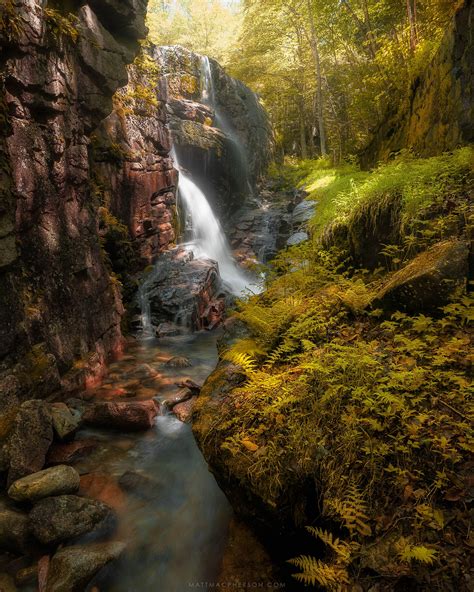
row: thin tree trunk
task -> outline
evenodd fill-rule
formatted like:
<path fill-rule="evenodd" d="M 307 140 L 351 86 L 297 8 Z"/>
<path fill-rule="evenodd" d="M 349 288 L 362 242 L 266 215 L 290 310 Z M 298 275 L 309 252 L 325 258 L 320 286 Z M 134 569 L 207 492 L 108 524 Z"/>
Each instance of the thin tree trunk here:
<path fill-rule="evenodd" d="M 307 4 L 309 16 L 310 30 L 310 41 L 311 49 L 315 65 L 317 82 L 318 115 L 321 157 L 327 156 L 326 134 L 324 118 L 324 98 L 322 81 L 322 77 L 320 57 L 318 46 L 318 42 L 312 8 L 312 0 L 307 0 Z"/>
<path fill-rule="evenodd" d="M 417 34 L 417 30 L 416 15 L 417 9 L 416 4 L 416 0 L 406 0 L 407 12 L 408 19 L 410 32 L 410 48 L 413 53 L 415 51 L 418 43 Z"/>

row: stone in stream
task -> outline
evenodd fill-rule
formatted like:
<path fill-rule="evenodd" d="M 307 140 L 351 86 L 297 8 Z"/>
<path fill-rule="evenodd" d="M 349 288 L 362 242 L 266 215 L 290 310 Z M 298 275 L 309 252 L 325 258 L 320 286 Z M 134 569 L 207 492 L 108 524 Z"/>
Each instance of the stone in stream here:
<path fill-rule="evenodd" d="M 192 415 L 194 407 L 196 401 L 196 397 L 194 396 L 188 400 L 184 402 L 178 404 L 174 406 L 172 410 L 173 414 L 177 417 L 177 419 L 184 423 L 190 423 L 192 419 Z"/>
<path fill-rule="evenodd" d="M 14 482 L 10 487 L 7 494 L 16 501 L 36 501 L 46 497 L 64 494 L 76 493 L 79 488 L 80 478 L 78 473 L 74 468 L 64 465 L 60 465 L 40 471 L 22 478 Z"/>
<path fill-rule="evenodd" d="M 90 439 L 84 439 L 66 443 L 53 443 L 47 455 L 47 463 L 51 465 L 64 464 L 68 464 L 73 463 L 82 458 L 92 453 L 98 447 L 98 441 Z"/>
<path fill-rule="evenodd" d="M 63 495 L 59 496 L 46 498 L 36 503 L 29 515 L 29 519 L 31 531 L 38 541 L 46 545 L 60 543 L 95 530 L 108 531 L 113 525 L 114 513 L 108 506 L 101 502 L 72 495 Z"/>
<path fill-rule="evenodd" d="M 84 416 L 84 421 L 90 425 L 113 428 L 129 431 L 138 431 L 150 429 L 154 424 L 154 419 L 158 412 L 155 403 L 151 401 L 117 402 L 98 402 L 91 406 L 86 412 Z"/>
<path fill-rule="evenodd" d="M 166 411 L 171 411 L 175 406 L 188 400 L 194 395 L 188 388 L 184 388 L 179 391 L 172 397 L 164 400 L 160 402 L 160 409 Z"/>
<path fill-rule="evenodd" d="M 82 414 L 78 411 L 74 409 L 71 410 L 65 403 L 59 402 L 51 404 L 51 413 L 54 432 L 58 439 L 62 441 L 72 439 L 79 428 L 81 424 L 81 420 Z"/>
<path fill-rule="evenodd" d="M 165 365 L 172 368 L 183 368 L 190 367 L 193 365 L 192 364 L 188 358 L 180 356 L 176 356 L 169 359 L 165 362 Z"/>
<path fill-rule="evenodd" d="M 29 545 L 30 539 L 28 520 L 27 514 L 12 509 L 3 503 L 0 507 L 0 549 L 16 553 L 23 553 L 27 551 Z"/>
<path fill-rule="evenodd" d="M 47 452 L 53 439 L 52 416 L 48 405 L 44 401 L 36 400 L 30 400 L 22 404 L 16 416 L 10 439 L 9 449 L 10 465 L 8 476 L 8 486 L 18 479 L 40 470 L 44 467 Z"/>
<path fill-rule="evenodd" d="M 158 493 L 158 484 L 153 479 L 136 471 L 126 471 L 120 478 L 118 482 L 121 488 L 125 491 L 145 500 L 149 501 L 156 498 Z"/>
<path fill-rule="evenodd" d="M 53 557 L 50 563 L 45 592 L 83 592 L 92 578 L 106 565 L 112 561 L 118 559 L 127 546 L 120 542 L 110 542 L 85 545 L 70 546 L 59 550 Z"/>
<path fill-rule="evenodd" d="M 124 509 L 126 502 L 126 498 L 121 488 L 113 476 L 105 473 L 95 472 L 80 476 L 80 487 L 79 494 L 83 496 L 97 500 L 102 502 L 109 506 L 118 512 Z"/>
<path fill-rule="evenodd" d="M 15 576 L 15 582 L 18 586 L 23 587 L 30 585 L 34 585 L 38 578 L 38 566 L 39 565 L 35 564 L 18 570 Z M 0 586 L 0 590 L 2 590 L 1 585 Z"/>

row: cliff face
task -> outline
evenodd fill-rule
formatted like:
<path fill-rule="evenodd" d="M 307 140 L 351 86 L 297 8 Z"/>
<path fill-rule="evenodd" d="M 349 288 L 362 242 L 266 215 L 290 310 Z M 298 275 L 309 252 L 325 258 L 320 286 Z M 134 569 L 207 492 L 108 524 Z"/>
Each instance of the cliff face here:
<path fill-rule="evenodd" d="M 143 267 L 149 264 L 161 253 L 169 249 L 178 238 L 176 203 L 177 175 L 170 152 L 173 145 L 181 166 L 190 170 L 198 184 L 221 216 L 227 216 L 241 206 L 264 171 L 271 157 L 272 135 L 267 116 L 256 95 L 242 83 L 228 76 L 218 63 L 179 47 L 161 47 L 147 46 L 129 69 L 129 84 L 115 94 L 113 112 L 94 133 L 94 172 L 102 202 L 111 214 L 127 227 Z"/>
<path fill-rule="evenodd" d="M 15 0 L 2 6 L 5 26 L 0 32 L 2 78 L 0 96 L 2 131 L 0 142 L 1 172 L 0 249 L 0 383 L 4 402 L 8 395 L 42 396 L 65 384 L 83 381 L 85 368 L 89 375 L 100 370 L 108 354 L 121 348 L 120 322 L 122 307 L 118 290 L 111 280 L 99 239 L 97 207 L 89 165 L 89 138 L 91 133 L 112 110 L 112 96 L 117 89 L 127 83 L 126 65 L 132 61 L 138 47 L 137 39 L 145 35 L 144 23 L 146 0 L 92 0 L 67 14 L 55 9 L 51 3 L 46 9 L 40 0 Z"/>
<path fill-rule="evenodd" d="M 414 81 L 409 94 L 403 103 L 390 111 L 382 125 L 377 129 L 371 142 L 361 156 L 361 164 L 367 168 L 373 167 L 379 162 L 387 160 L 391 155 L 405 149 L 411 149 L 420 156 L 432 156 L 474 141 L 474 128 L 472 123 L 474 112 L 474 93 L 472 82 L 474 74 L 473 9 L 472 0 L 466 0 L 454 19 L 453 26 L 446 36 L 437 54 L 425 72 Z"/>

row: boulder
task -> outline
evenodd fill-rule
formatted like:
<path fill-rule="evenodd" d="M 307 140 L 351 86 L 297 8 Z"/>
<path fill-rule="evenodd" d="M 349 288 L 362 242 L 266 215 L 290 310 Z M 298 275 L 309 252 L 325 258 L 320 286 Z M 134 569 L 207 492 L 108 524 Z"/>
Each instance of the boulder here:
<path fill-rule="evenodd" d="M 24 513 L 12 509 L 3 504 L 0 507 L 0 549 L 16 553 L 23 553 L 27 550 L 29 538 L 28 516 Z"/>
<path fill-rule="evenodd" d="M 154 424 L 154 419 L 157 414 L 157 409 L 153 401 L 117 402 L 106 401 L 96 403 L 85 412 L 84 419 L 90 425 L 113 428 L 129 431 L 138 431 L 150 429 Z"/>
<path fill-rule="evenodd" d="M 434 312 L 447 303 L 451 294 L 458 288 L 462 288 L 466 286 L 469 269 L 469 247 L 467 242 L 450 240 L 439 243 L 416 257 L 402 269 L 395 273 L 379 292 L 372 303 L 373 307 L 389 311 L 402 310 L 409 313 Z"/>
<path fill-rule="evenodd" d="M 297 232 L 289 237 L 286 243 L 288 247 L 289 246 L 293 246 L 298 245 L 309 240 L 309 236 L 308 233 L 304 232 Z"/>
<path fill-rule="evenodd" d="M 92 453 L 97 447 L 98 443 L 96 440 L 84 439 L 68 443 L 53 443 L 47 455 L 47 463 L 53 465 L 69 463 L 73 463 L 82 458 Z"/>
<path fill-rule="evenodd" d="M 101 502 L 72 495 L 63 495 L 44 499 L 37 502 L 29 515 L 30 527 L 33 534 L 44 545 L 57 544 L 97 529 L 107 528 L 113 519 L 113 513 L 111 509 Z"/>
<path fill-rule="evenodd" d="M 51 560 L 46 587 L 46 592 L 83 592 L 92 578 L 106 565 L 120 556 L 126 548 L 125 544 L 120 542 L 110 542 L 66 547 L 58 551 Z"/>
<path fill-rule="evenodd" d="M 65 494 L 75 493 L 79 490 L 80 476 L 74 468 L 64 465 L 59 465 L 54 467 L 43 470 L 15 481 L 10 487 L 7 494 L 16 501 L 36 501 L 45 497 L 54 496 Z"/>
<path fill-rule="evenodd" d="M 171 411 L 177 405 L 186 401 L 187 401 L 193 397 L 193 393 L 187 388 L 183 388 L 176 393 L 173 397 L 166 399 L 161 402 L 161 407 L 162 409 Z"/>
<path fill-rule="evenodd" d="M 63 402 L 54 403 L 51 407 L 52 422 L 55 434 L 59 440 L 63 441 L 73 438 L 81 423 L 81 413 L 77 410 L 72 410 Z"/>
<path fill-rule="evenodd" d="M 8 475 L 8 485 L 25 476 L 40 471 L 44 466 L 47 453 L 53 439 L 52 417 L 49 407 L 44 401 L 32 400 L 22 404 L 15 418 L 9 445 L 10 467 Z"/>
<path fill-rule="evenodd" d="M 197 398 L 193 396 L 188 400 L 184 402 L 178 404 L 173 407 L 172 412 L 181 422 L 186 423 L 190 423 L 192 419 L 192 415 L 196 399 Z"/>
<path fill-rule="evenodd" d="M 293 211 L 292 216 L 292 222 L 294 226 L 299 226 L 308 222 L 313 217 L 315 210 L 316 206 L 316 202 L 312 201 L 306 200 L 297 205 Z"/>

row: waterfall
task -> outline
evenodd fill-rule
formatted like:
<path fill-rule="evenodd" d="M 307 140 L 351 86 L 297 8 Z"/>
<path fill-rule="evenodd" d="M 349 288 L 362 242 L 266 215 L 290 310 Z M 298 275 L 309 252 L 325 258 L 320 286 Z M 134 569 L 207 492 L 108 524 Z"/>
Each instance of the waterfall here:
<path fill-rule="evenodd" d="M 211 207 L 204 193 L 180 166 L 174 149 L 172 155 L 176 167 L 179 171 L 179 181 L 178 186 L 179 196 L 183 204 L 185 213 L 188 218 L 192 239 L 187 245 L 197 258 L 208 258 L 218 263 L 220 276 L 232 294 L 242 296 L 252 283 L 252 279 L 239 268 L 232 256 L 230 248 L 222 228 Z"/>
<path fill-rule="evenodd" d="M 229 121 L 227 117 L 222 111 L 217 104 L 215 88 L 211 65 L 210 61 L 208 56 L 201 56 L 201 68 L 203 80 L 202 102 L 214 110 L 215 117 L 214 126 L 221 130 L 226 136 L 230 140 L 232 149 L 237 166 L 237 176 L 242 178 L 245 182 L 243 188 L 251 197 L 253 194 L 253 189 L 250 177 L 249 163 L 246 149 L 241 140 L 234 127 Z"/>

